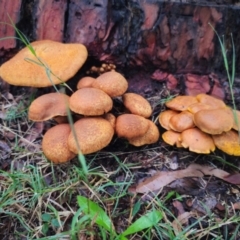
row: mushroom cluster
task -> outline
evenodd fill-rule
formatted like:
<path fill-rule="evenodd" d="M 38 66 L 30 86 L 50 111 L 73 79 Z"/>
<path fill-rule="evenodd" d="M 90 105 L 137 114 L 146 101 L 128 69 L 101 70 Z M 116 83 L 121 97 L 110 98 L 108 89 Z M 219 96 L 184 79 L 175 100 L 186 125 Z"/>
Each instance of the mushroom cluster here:
<path fill-rule="evenodd" d="M 238 133 L 240 125 L 238 127 L 237 123 L 240 124 L 240 112 L 232 109 L 226 105 L 223 101 L 206 94 L 199 94 L 196 96 L 178 96 L 166 103 L 168 110 L 164 111 L 159 114 L 159 122 L 161 126 L 167 130 L 162 135 L 163 140 L 170 145 L 180 147 L 189 148 L 189 150 L 197 153 L 208 154 L 216 149 L 216 147 L 229 155 L 240 156 L 240 141 Z"/>
<path fill-rule="evenodd" d="M 76 156 L 81 150 L 81 154 L 89 154 L 100 150 L 108 145 L 111 141 L 115 132 L 118 137 L 123 137 L 128 139 L 129 143 L 136 146 L 141 146 L 145 144 L 150 144 L 156 142 L 159 138 L 159 132 L 157 127 L 153 122 L 148 119 L 152 113 L 151 106 L 148 101 L 138 94 L 132 93 L 126 93 L 128 86 L 127 80 L 118 72 L 113 71 L 104 73 L 97 78 L 87 77 L 81 78 L 77 85 L 77 90 L 71 96 L 61 93 L 56 92 L 43 95 L 35 99 L 30 105 L 28 115 L 29 119 L 35 121 L 43 121 L 54 118 L 59 124 L 48 130 L 43 137 L 42 146 L 43 151 L 47 158 L 55 163 L 60 163 L 68 161 Z M 116 117 L 110 112 L 113 107 L 113 98 L 122 96 L 122 102 L 128 112 Z M 67 119 L 68 112 L 69 108 L 75 120 L 72 129 Z"/>
<path fill-rule="evenodd" d="M 120 137 L 126 138 L 131 145 L 140 146 L 156 142 L 159 138 L 159 131 L 156 125 L 152 121 L 148 119 L 152 114 L 152 110 L 148 101 L 138 94 L 132 93 L 126 93 L 128 86 L 127 80 L 119 73 L 115 71 L 115 65 L 111 64 L 104 64 L 99 68 L 91 70 L 101 75 L 98 78 L 88 77 L 81 78 L 77 85 L 77 90 L 70 96 L 58 92 L 46 94 L 39 97 L 32 102 L 29 108 L 28 116 L 31 121 L 45 121 L 53 118 L 58 124 L 47 131 L 43 137 L 42 144 L 43 151 L 47 158 L 55 163 L 60 163 L 65 162 L 73 158 L 81 151 L 82 154 L 87 154 L 95 152 L 107 146 L 115 133 Z M 49 40 L 35 41 L 20 51 L 11 59 L 0 66 L 0 77 L 8 83 L 19 86 L 44 87 L 60 84 L 68 80 L 75 75 L 84 63 L 87 57 L 87 50 L 83 44 L 65 44 Z M 122 101 L 127 112 L 117 117 L 110 113 L 113 107 L 113 98 L 122 96 Z M 68 116 L 70 112 L 73 116 L 74 124 L 72 127 L 68 122 Z"/>

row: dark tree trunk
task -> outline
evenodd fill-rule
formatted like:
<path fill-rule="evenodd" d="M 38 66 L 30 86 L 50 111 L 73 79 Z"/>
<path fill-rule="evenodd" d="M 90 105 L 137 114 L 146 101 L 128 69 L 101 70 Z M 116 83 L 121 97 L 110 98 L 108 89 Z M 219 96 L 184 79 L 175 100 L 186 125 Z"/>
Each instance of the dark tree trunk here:
<path fill-rule="evenodd" d="M 50 39 L 65 42 L 79 42 L 86 45 L 91 56 L 101 61 L 118 64 L 127 67 L 139 67 L 153 73 L 157 69 L 178 74 L 190 73 L 197 74 L 208 74 L 213 71 L 222 71 L 224 67 L 219 44 L 215 34 L 209 23 L 213 26 L 220 35 L 225 35 L 227 51 L 231 55 L 232 49 L 230 34 L 234 37 L 235 44 L 240 42 L 240 33 L 239 29 L 240 19 L 240 9 L 239 4 L 232 0 L 208 1 L 181 1 L 139 0 L 16 0 L 12 1 L 6 0 L 0 0 L 0 20 L 9 22 L 8 14 L 17 27 L 23 31 L 30 40 Z M 0 56 L 2 56 L 1 63 L 11 56 L 21 45 L 13 39 L 0 41 Z M 8 25 L 0 24 L 0 37 L 14 36 L 14 29 Z M 237 62 L 239 62 L 240 50 L 240 44 L 236 44 Z M 237 65 L 237 71 L 240 71 L 240 65 Z"/>

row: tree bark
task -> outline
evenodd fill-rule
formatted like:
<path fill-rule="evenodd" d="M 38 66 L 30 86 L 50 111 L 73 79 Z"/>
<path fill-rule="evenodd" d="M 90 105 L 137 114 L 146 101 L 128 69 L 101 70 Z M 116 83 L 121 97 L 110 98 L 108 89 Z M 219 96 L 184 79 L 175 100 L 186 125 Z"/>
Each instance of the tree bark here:
<path fill-rule="evenodd" d="M 208 74 L 213 71 L 222 72 L 224 67 L 220 46 L 212 27 L 217 31 L 220 36 L 224 35 L 229 56 L 232 54 L 232 46 L 231 33 L 235 42 L 240 42 L 240 33 L 239 29 L 240 17 L 239 1 L 228 0 L 210 1 L 184 1 L 134 0 L 36 0 L 0 0 L 0 20 L 9 22 L 8 14 L 13 22 L 31 41 L 43 39 L 49 39 L 63 42 L 80 43 L 87 45 L 89 56 L 103 62 L 113 63 L 128 68 L 140 67 L 152 73 L 158 69 L 177 74 L 191 73 L 196 74 Z M 13 39 L 0 41 L 0 49 L 1 63 L 5 61 L 21 47 L 21 43 Z M 8 25 L 0 24 L 0 37 L 14 36 L 14 29 Z M 240 45 L 235 43 L 237 62 L 240 61 Z M 236 70 L 240 72 L 240 65 L 237 65 Z"/>

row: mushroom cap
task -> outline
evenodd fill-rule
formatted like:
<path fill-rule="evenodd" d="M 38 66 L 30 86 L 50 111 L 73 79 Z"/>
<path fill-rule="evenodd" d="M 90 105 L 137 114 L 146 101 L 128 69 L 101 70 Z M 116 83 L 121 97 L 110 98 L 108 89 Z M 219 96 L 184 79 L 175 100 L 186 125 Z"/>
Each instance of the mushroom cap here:
<path fill-rule="evenodd" d="M 78 143 L 80 147 L 82 154 L 88 154 L 93 153 L 100 150 L 105 147 L 109 144 L 114 134 L 114 130 L 110 123 L 106 120 L 100 117 L 86 117 L 81 119 L 74 123 L 74 130 L 76 134 Z M 79 153 L 78 145 L 77 145 L 73 132 L 71 132 L 68 138 L 68 145 L 70 150 L 75 153 Z"/>
<path fill-rule="evenodd" d="M 2 79 L 10 84 L 19 86 L 42 87 L 52 86 L 54 84 L 59 84 L 68 80 L 75 75 L 77 71 L 81 68 L 86 59 L 88 54 L 85 46 L 81 44 L 72 43 L 66 44 L 49 40 L 41 40 L 30 43 L 32 47 L 35 51 L 36 55 L 51 71 L 54 75 L 51 74 L 51 81 L 46 73 L 45 67 L 41 66 L 34 62 L 38 62 L 37 58 L 33 55 L 31 51 L 26 47 L 21 50 L 12 58 L 8 61 L 3 64 L 0 68 L 0 75 Z"/>
<path fill-rule="evenodd" d="M 217 148 L 230 155 L 239 156 L 240 156 L 240 144 L 238 132 L 233 130 L 231 130 L 218 135 L 212 135 L 212 137 Z"/>
<path fill-rule="evenodd" d="M 221 100 L 209 95 L 202 93 L 200 95 L 199 93 L 196 97 L 198 101 L 198 102 L 206 104 L 211 106 L 213 108 L 211 109 L 222 108 L 226 107 L 226 104 Z"/>
<path fill-rule="evenodd" d="M 29 108 L 28 114 L 28 118 L 33 121 L 45 121 L 57 116 L 67 116 L 67 109 L 69 105 L 69 98 L 70 97 L 65 94 L 56 92 L 51 93 L 45 94 L 35 99 L 31 104 Z"/>
<path fill-rule="evenodd" d="M 215 109 L 215 108 L 207 104 L 198 102 L 198 103 L 191 104 L 188 108 L 187 110 L 192 113 L 194 114 L 201 110 L 210 109 Z"/>
<path fill-rule="evenodd" d="M 138 94 L 134 93 L 125 93 L 122 97 L 124 106 L 125 106 L 128 111 L 134 114 L 148 118 L 151 116 L 152 112 L 152 108 L 150 104 L 145 98 Z"/>
<path fill-rule="evenodd" d="M 210 152 L 215 150 L 215 146 L 212 137 L 206 133 L 202 132 L 200 129 L 196 128 L 190 128 L 192 129 L 188 129 L 182 132 L 179 137 L 179 140 L 181 144 L 184 148 L 189 148 L 190 151 L 202 154 L 209 154 Z"/>
<path fill-rule="evenodd" d="M 129 139 L 137 137 L 142 136 L 146 133 L 149 127 L 149 121 L 147 121 L 147 119 L 138 115 L 132 114 L 123 114 L 119 116 L 118 115 L 116 122 L 116 129 L 115 129 L 118 136 L 119 137 L 123 137 Z"/>
<path fill-rule="evenodd" d="M 165 142 L 170 145 L 172 146 L 175 145 L 178 147 L 182 147 L 182 146 L 179 140 L 180 134 L 181 133 L 172 130 L 168 130 L 162 134 L 162 138 L 164 141 Z"/>
<path fill-rule="evenodd" d="M 82 78 L 78 81 L 77 85 L 77 89 L 89 87 L 91 87 L 93 82 L 95 81 L 95 78 L 88 76 Z"/>
<path fill-rule="evenodd" d="M 73 93 L 69 100 L 69 104 L 70 108 L 73 112 L 87 116 L 94 116 L 103 115 L 103 114 L 108 112 L 112 109 L 113 105 L 113 102 L 111 98 L 106 93 L 99 89 L 93 88 L 82 88 Z"/>
<path fill-rule="evenodd" d="M 148 144 L 152 144 L 157 142 L 160 136 L 160 135 L 159 131 L 157 127 L 151 120 L 147 120 L 149 123 L 149 127 L 146 133 L 142 136 L 134 138 L 128 139 L 129 143 L 135 146 L 140 146 Z"/>
<path fill-rule="evenodd" d="M 68 147 L 68 137 L 71 131 L 71 128 L 69 124 L 58 124 L 47 131 L 43 137 L 42 142 L 42 149 L 47 159 L 55 163 L 64 163 L 70 160 L 76 156 L 76 154 L 70 151 Z"/>
<path fill-rule="evenodd" d="M 92 87 L 100 89 L 106 93 L 111 97 L 115 97 L 123 95 L 126 91 L 128 87 L 128 83 L 126 79 L 119 73 L 114 71 L 110 72 L 108 72 L 104 73 L 98 77 L 96 79 L 92 84 Z"/>
<path fill-rule="evenodd" d="M 170 130 L 169 122 L 172 117 L 178 114 L 179 114 L 179 112 L 174 110 L 167 110 L 162 112 L 161 112 L 158 117 L 160 125 L 165 129 L 168 130 Z"/>
<path fill-rule="evenodd" d="M 169 127 L 173 130 L 179 132 L 181 132 L 187 129 L 195 127 L 195 125 L 193 119 L 193 114 L 188 111 L 183 111 L 178 114 L 171 117 L 169 121 Z"/>
<path fill-rule="evenodd" d="M 190 105 L 198 102 L 197 98 L 193 96 L 178 96 L 176 97 L 171 100 L 167 102 L 166 103 L 165 105 L 169 108 L 173 110 L 180 111 L 182 111 L 187 110 Z"/>
<path fill-rule="evenodd" d="M 222 132 L 226 132 L 230 130 L 233 126 L 234 122 L 232 111 L 228 108 L 221 108 L 219 109 L 209 109 L 198 111 L 198 112 L 194 114 L 194 122 L 196 126 L 204 132 L 207 133 L 214 135 L 215 134 L 221 134 Z"/>

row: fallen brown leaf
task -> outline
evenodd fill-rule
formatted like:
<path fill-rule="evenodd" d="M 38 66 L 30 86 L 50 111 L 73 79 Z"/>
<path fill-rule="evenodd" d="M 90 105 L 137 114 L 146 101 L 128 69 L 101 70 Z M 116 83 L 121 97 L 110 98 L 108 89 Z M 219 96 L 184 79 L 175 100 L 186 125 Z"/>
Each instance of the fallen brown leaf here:
<path fill-rule="evenodd" d="M 151 192 L 154 191 L 158 190 L 163 187 L 178 179 L 188 177 L 202 177 L 205 175 L 212 175 L 225 181 L 230 182 L 228 183 L 238 184 L 238 181 L 235 179 L 238 179 L 240 175 L 236 177 L 229 177 L 235 175 L 231 175 L 227 172 L 217 168 L 215 168 L 211 166 L 207 166 L 195 164 L 190 164 L 186 169 L 174 171 L 165 172 L 163 171 L 159 171 L 151 177 L 140 183 L 136 186 L 136 192 L 141 193 Z"/>

